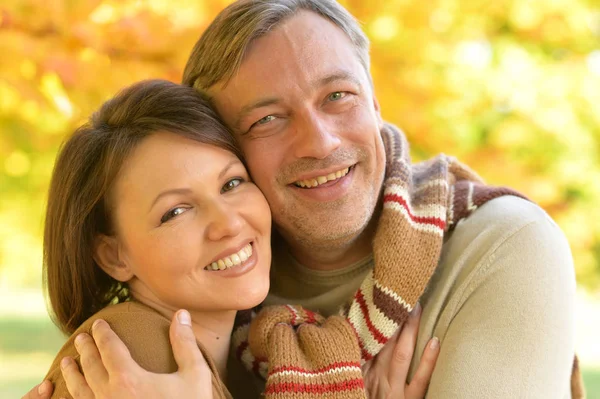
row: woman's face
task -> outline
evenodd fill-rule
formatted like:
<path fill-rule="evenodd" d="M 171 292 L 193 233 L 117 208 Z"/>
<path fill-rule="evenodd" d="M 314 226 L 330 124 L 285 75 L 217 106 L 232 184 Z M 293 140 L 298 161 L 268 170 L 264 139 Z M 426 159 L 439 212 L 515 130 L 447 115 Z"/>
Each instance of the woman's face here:
<path fill-rule="evenodd" d="M 123 165 L 111 195 L 119 261 L 134 274 L 128 283 L 135 299 L 151 301 L 156 305 L 172 309 L 186 308 L 191 311 L 219 311 L 248 309 L 258 304 L 266 297 L 269 287 L 269 271 L 271 259 L 270 242 L 271 217 L 268 205 L 261 191 L 251 182 L 244 166 L 235 155 L 225 150 L 197 142 L 174 134 L 158 132 L 143 140 Z"/>

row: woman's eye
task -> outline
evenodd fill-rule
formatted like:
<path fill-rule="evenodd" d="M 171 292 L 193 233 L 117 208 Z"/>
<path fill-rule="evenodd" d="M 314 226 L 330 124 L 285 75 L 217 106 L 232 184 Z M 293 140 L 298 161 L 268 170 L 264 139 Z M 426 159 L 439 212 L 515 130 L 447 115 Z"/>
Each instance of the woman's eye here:
<path fill-rule="evenodd" d="M 161 221 L 161 223 L 164 223 L 177 216 L 185 212 L 187 208 L 181 207 L 177 207 L 170 210 L 162 216 Z"/>
<path fill-rule="evenodd" d="M 243 179 L 239 178 L 234 178 L 230 180 L 222 187 L 221 192 L 222 193 L 227 192 L 232 190 L 238 186 L 243 182 Z"/>
<path fill-rule="evenodd" d="M 328 98 L 331 101 L 336 101 L 341 99 L 345 97 L 346 96 L 346 92 L 337 91 L 339 92 L 334 92 L 329 95 Z"/>

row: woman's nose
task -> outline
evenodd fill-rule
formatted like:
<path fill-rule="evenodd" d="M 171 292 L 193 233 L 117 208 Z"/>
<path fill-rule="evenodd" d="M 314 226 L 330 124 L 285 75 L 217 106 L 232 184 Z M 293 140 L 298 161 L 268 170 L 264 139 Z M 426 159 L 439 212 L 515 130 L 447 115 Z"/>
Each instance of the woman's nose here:
<path fill-rule="evenodd" d="M 217 241 L 224 238 L 237 236 L 241 231 L 244 224 L 244 220 L 240 214 L 235 208 L 225 204 L 214 204 L 209 210 L 209 214 L 208 216 L 210 221 L 207 230 L 208 237 L 210 240 Z"/>

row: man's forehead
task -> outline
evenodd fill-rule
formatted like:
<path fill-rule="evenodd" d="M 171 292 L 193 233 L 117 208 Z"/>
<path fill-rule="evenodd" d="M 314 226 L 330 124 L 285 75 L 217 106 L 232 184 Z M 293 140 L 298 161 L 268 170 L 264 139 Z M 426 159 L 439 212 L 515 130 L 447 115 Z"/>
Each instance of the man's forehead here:
<path fill-rule="evenodd" d="M 246 49 L 241 63 L 228 80 L 215 84 L 210 90 L 212 95 L 241 83 L 251 83 L 261 77 L 272 81 L 274 69 L 286 69 L 296 66 L 314 71 L 315 65 L 323 65 L 326 60 L 342 54 L 346 57 L 356 55 L 354 46 L 347 34 L 330 20 L 311 11 L 301 10 L 282 21 L 270 31 L 252 40 Z M 335 74 L 331 71 L 322 71 L 322 76 Z"/>

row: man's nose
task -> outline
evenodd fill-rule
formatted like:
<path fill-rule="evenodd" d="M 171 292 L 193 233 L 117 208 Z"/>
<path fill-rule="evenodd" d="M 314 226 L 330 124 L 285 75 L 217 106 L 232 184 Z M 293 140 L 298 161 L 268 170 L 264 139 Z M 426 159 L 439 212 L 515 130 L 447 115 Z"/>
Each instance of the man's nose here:
<path fill-rule="evenodd" d="M 309 158 L 324 159 L 339 147 L 341 143 L 341 139 L 331 125 L 332 121 L 327 120 L 326 116 L 320 114 L 316 111 L 305 113 L 298 118 L 295 135 L 294 146 L 295 156 L 298 158 Z"/>
<path fill-rule="evenodd" d="M 209 222 L 207 228 L 207 235 L 209 240 L 218 241 L 230 237 L 235 237 L 241 232 L 245 222 L 243 218 L 235 207 L 225 203 L 215 203 L 207 210 Z"/>

